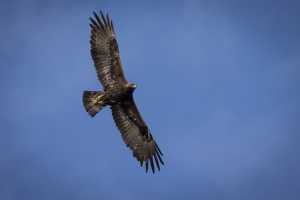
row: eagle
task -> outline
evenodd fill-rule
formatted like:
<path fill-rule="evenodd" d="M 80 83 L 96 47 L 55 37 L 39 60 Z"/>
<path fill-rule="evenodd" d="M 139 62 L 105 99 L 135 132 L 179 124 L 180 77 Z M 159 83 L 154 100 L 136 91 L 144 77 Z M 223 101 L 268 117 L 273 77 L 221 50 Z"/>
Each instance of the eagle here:
<path fill-rule="evenodd" d="M 114 121 L 121 134 L 122 138 L 126 145 L 131 150 L 133 155 L 140 163 L 142 168 L 144 161 L 147 174 L 149 162 L 153 173 L 155 173 L 154 160 L 159 171 L 160 171 L 160 166 L 159 162 L 164 165 L 164 164 L 161 158 L 163 155 L 152 135 L 147 125 L 143 119 L 133 99 L 133 93 L 138 85 L 132 83 L 128 83 L 124 74 L 120 58 L 119 50 L 113 25 L 113 20 L 110 21 L 108 14 L 104 16 L 100 9 L 101 20 L 97 14 L 93 11 L 96 21 L 90 17 L 91 37 L 90 38 L 91 49 L 91 53 L 98 79 L 102 85 L 104 91 L 83 91 L 83 105 L 90 116 L 93 117 L 104 108 L 108 105 L 110 107 Z"/>

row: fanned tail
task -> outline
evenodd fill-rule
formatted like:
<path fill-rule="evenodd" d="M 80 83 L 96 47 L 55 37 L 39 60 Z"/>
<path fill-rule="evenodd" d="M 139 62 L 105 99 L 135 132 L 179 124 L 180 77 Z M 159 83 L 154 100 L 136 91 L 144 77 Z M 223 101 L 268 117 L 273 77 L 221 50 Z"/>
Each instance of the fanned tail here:
<path fill-rule="evenodd" d="M 106 92 L 96 91 L 84 91 L 83 96 L 83 104 L 86 110 L 91 117 L 93 117 L 99 112 L 107 105 L 105 104 L 101 104 L 101 100 L 105 93 Z"/>

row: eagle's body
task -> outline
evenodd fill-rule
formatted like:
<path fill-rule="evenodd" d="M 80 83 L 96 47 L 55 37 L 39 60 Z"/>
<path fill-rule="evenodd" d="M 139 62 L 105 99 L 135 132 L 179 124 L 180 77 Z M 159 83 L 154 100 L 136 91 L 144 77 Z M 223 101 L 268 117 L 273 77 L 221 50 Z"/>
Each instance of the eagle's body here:
<path fill-rule="evenodd" d="M 91 25 L 91 53 L 98 78 L 103 87 L 104 91 L 84 91 L 83 98 L 83 103 L 85 108 L 89 115 L 93 117 L 106 106 L 110 106 L 113 118 L 118 128 L 127 147 L 128 147 L 133 151 L 133 155 L 140 162 L 141 166 L 146 162 L 146 173 L 148 170 L 149 159 L 153 173 L 155 172 L 153 158 L 154 157 L 157 167 L 160 171 L 159 161 L 164 164 L 160 156 L 162 154 L 149 129 L 138 110 L 133 99 L 133 93 L 136 87 L 134 83 L 129 84 L 126 79 L 123 71 L 119 55 L 119 50 L 115 35 L 112 21 L 110 22 L 108 15 L 105 18 L 101 11 L 100 12 L 104 25 L 98 16 L 94 13 L 96 19 L 98 24 L 91 18 L 90 19 L 92 23 Z"/>

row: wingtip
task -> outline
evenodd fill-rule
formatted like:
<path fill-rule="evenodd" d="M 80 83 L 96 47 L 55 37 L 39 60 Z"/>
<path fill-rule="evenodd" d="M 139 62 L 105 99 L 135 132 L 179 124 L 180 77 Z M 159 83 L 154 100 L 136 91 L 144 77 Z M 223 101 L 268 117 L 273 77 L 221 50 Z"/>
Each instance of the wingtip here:
<path fill-rule="evenodd" d="M 104 15 L 100 9 L 100 14 L 103 21 L 105 25 L 106 27 L 107 25 L 107 23 Z"/>
<path fill-rule="evenodd" d="M 156 153 L 162 165 L 163 164 L 164 166 L 164 163 L 161 158 L 158 152 Z"/>
<path fill-rule="evenodd" d="M 96 19 L 98 16 L 94 11 L 93 11 L 93 13 Z"/>
<path fill-rule="evenodd" d="M 157 144 L 156 142 L 155 144 L 160 154 L 163 156 L 163 155 L 160 149 Z"/>
<path fill-rule="evenodd" d="M 155 171 L 152 155 L 150 158 L 150 163 L 153 174 L 155 173 Z"/>
<path fill-rule="evenodd" d="M 160 171 L 160 168 L 159 163 L 157 158 L 156 153 L 154 153 L 154 157 L 155 159 L 156 165 L 159 171 Z"/>
<path fill-rule="evenodd" d="M 109 26 L 111 26 L 110 23 L 110 21 L 108 13 L 106 15 L 106 19 Z"/>
<path fill-rule="evenodd" d="M 148 166 L 149 164 L 147 160 L 145 164 L 146 172 L 147 174 L 148 171 Z"/>
<path fill-rule="evenodd" d="M 140 165 L 142 168 L 143 164 L 143 160 L 140 161 Z"/>
<path fill-rule="evenodd" d="M 89 18 L 93 25 L 96 26 L 97 26 L 97 23 L 93 20 L 95 19 Z"/>

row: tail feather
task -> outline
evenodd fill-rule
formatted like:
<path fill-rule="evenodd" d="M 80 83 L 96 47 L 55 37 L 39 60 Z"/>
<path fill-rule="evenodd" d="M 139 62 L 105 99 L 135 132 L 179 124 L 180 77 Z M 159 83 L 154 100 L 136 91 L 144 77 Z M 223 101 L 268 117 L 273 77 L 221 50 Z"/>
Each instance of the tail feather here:
<path fill-rule="evenodd" d="M 95 98 L 99 97 L 105 93 L 106 92 L 89 91 L 84 91 L 83 96 L 83 104 L 86 110 L 91 117 L 93 117 L 105 107 L 107 105 L 103 104 L 104 105 L 99 104 L 97 99 Z"/>

